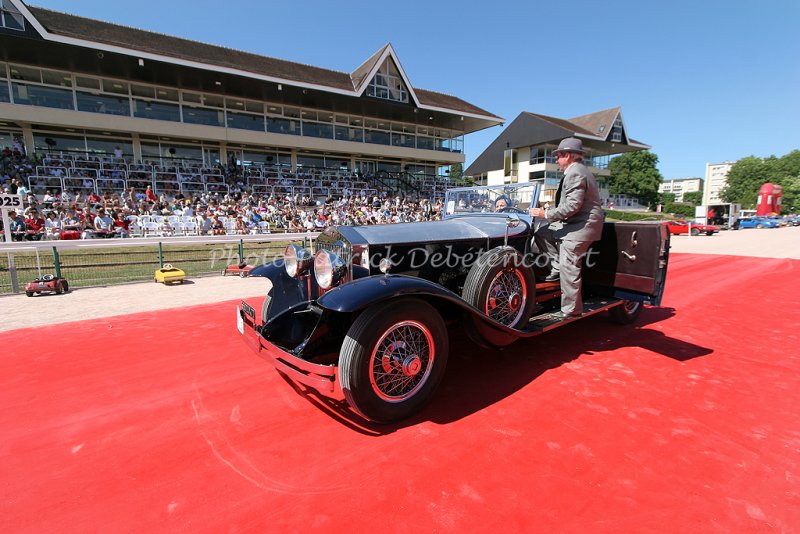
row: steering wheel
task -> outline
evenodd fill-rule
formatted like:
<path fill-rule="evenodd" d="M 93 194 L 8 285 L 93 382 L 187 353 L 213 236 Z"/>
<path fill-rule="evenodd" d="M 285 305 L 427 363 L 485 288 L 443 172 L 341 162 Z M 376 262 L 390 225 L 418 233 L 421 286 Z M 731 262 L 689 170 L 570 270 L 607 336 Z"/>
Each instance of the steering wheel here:
<path fill-rule="evenodd" d="M 169 270 L 173 268 L 174 267 L 170 264 L 164 264 L 162 268 L 162 269 L 167 270 Z"/>
<path fill-rule="evenodd" d="M 48 275 L 44 275 L 42 278 L 43 281 L 51 281 L 55 279 L 54 275 L 50 274 L 46 274 Z"/>
<path fill-rule="evenodd" d="M 508 206 L 497 211 L 500 213 L 509 213 L 526 214 L 526 212 L 525 211 L 518 208 L 512 206 Z"/>

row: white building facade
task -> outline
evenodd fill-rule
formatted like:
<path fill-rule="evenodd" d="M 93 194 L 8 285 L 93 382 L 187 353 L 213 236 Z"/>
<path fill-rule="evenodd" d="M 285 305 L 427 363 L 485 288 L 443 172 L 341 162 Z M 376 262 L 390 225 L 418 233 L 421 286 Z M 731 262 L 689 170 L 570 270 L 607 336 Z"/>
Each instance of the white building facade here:
<path fill-rule="evenodd" d="M 568 136 L 580 138 L 586 153 L 583 162 L 598 179 L 603 206 L 607 208 L 644 209 L 635 199 L 622 195 L 610 195 L 605 185 L 610 173 L 607 166 L 612 156 L 626 152 L 650 149 L 648 145 L 630 138 L 627 133 L 620 108 L 617 107 L 569 119 L 564 119 L 528 112 L 521 113 L 478 157 L 464 172 L 464 176 L 471 176 L 478 184 L 495 185 L 529 182 L 538 182 L 543 185 L 541 203 L 553 202 L 560 181 L 563 175 L 559 170 L 553 154 L 560 141 Z"/>
<path fill-rule="evenodd" d="M 722 191 L 727 184 L 727 177 L 733 165 L 733 162 L 725 162 L 721 163 L 706 163 L 705 184 L 703 199 L 703 205 L 721 204 L 723 201 L 720 196 Z"/>
<path fill-rule="evenodd" d="M 703 191 L 703 184 L 704 180 L 701 178 L 683 178 L 679 179 L 664 180 L 659 187 L 659 193 L 671 193 L 675 195 L 675 202 L 684 202 L 684 193 Z"/>

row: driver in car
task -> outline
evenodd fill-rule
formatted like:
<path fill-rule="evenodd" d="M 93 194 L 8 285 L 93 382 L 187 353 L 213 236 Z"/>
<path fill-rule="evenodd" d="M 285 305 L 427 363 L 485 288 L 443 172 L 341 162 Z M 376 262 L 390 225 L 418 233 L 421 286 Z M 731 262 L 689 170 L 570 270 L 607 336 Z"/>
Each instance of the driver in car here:
<path fill-rule="evenodd" d="M 512 202 L 510 198 L 505 195 L 500 195 L 495 201 L 495 212 L 502 212 L 512 206 Z"/>

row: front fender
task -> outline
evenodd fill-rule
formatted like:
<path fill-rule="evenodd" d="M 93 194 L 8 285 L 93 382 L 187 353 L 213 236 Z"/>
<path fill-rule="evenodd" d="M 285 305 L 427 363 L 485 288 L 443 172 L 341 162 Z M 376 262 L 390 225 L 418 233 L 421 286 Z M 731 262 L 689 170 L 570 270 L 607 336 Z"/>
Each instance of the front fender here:
<path fill-rule="evenodd" d="M 458 295 L 435 283 L 425 279 L 403 275 L 375 275 L 357 279 L 330 290 L 319 298 L 318 303 L 321 307 L 337 312 L 346 313 L 358 312 L 369 306 L 379 303 L 385 300 L 402 296 L 414 296 L 425 295 L 439 297 L 454 303 L 466 304 Z"/>
<path fill-rule="evenodd" d="M 292 278 L 286 272 L 283 260 L 279 259 L 251 270 L 250 276 L 256 276 L 268 278 L 272 284 L 272 289 L 268 292 L 272 299 L 272 309 L 278 311 L 285 310 L 296 305 L 301 302 L 306 302 L 313 299 L 309 297 L 309 289 L 315 294 L 316 282 L 313 276 L 308 277 Z"/>
<path fill-rule="evenodd" d="M 334 312 L 343 313 L 359 312 L 366 308 L 390 299 L 406 296 L 423 297 L 437 308 L 444 304 L 456 309 L 471 319 L 471 326 L 475 327 L 479 335 L 490 344 L 497 346 L 507 345 L 522 336 L 522 332 L 505 326 L 491 319 L 465 301 L 458 295 L 440 285 L 425 279 L 403 275 L 376 275 L 352 281 L 329 291 L 320 297 L 317 302 L 320 307 Z"/>

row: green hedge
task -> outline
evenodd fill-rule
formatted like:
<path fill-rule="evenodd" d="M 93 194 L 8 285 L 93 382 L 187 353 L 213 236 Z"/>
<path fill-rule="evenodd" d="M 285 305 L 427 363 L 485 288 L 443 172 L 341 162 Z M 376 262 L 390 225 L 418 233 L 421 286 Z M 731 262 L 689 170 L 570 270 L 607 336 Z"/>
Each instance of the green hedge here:
<path fill-rule="evenodd" d="M 649 212 L 632 212 L 612 210 L 605 210 L 606 220 L 627 221 L 654 220 L 660 220 L 670 218 L 672 218 L 663 213 Z"/>
<path fill-rule="evenodd" d="M 693 219 L 695 215 L 695 207 L 694 205 L 675 203 L 666 203 L 663 208 L 665 213 L 673 213 L 678 214 L 684 217 Z"/>

